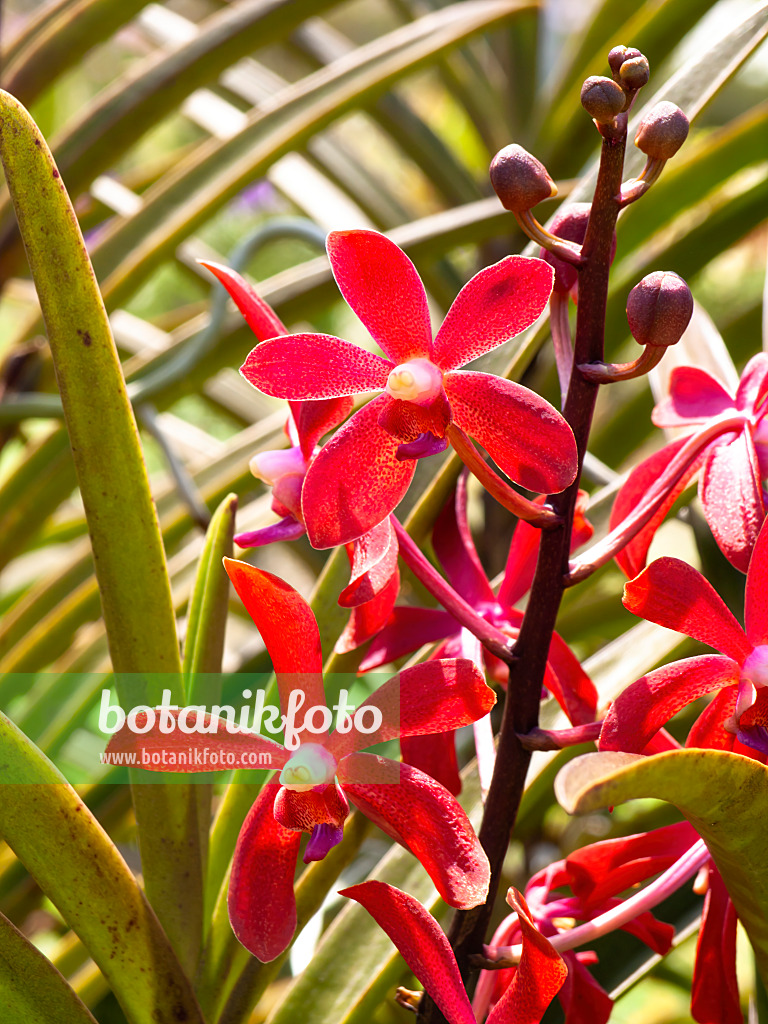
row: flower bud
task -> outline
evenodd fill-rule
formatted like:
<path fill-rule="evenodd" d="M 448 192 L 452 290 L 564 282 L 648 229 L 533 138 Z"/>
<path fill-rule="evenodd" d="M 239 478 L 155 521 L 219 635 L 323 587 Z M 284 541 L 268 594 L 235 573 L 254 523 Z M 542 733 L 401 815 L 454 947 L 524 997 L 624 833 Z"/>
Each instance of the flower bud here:
<path fill-rule="evenodd" d="M 574 203 L 556 213 L 549 226 L 549 230 L 560 238 L 580 244 L 584 241 L 591 209 L 591 203 Z M 576 283 L 578 278 L 577 269 L 572 265 L 541 248 L 540 257 L 553 267 L 555 274 L 554 291 L 564 294 L 568 293 Z M 611 257 L 612 261 L 616 250 L 616 240 L 614 235 Z"/>
<path fill-rule="evenodd" d="M 689 121 L 683 111 L 676 105 L 668 101 L 662 101 L 654 106 L 650 112 L 641 120 L 635 139 L 635 145 L 650 158 L 668 160 L 678 151 L 687 137 L 689 129 Z"/>
<path fill-rule="evenodd" d="M 513 144 L 505 147 L 496 154 L 490 165 L 490 177 L 492 185 L 505 209 L 515 212 L 525 212 L 543 200 L 557 195 L 557 188 L 543 164 L 519 145 Z"/>
<path fill-rule="evenodd" d="M 693 313 L 693 297 L 685 281 L 673 272 L 656 271 L 646 276 L 629 294 L 626 311 L 631 333 L 639 344 L 663 347 L 677 343 L 683 335 Z"/>
<path fill-rule="evenodd" d="M 619 69 L 618 76 L 622 87 L 629 92 L 635 91 L 646 85 L 650 77 L 649 61 L 642 54 L 626 60 L 622 63 Z"/>
<path fill-rule="evenodd" d="M 637 48 L 618 45 L 610 50 L 608 57 L 608 63 L 614 75 L 618 76 L 620 67 L 625 61 L 643 55 Z"/>
<path fill-rule="evenodd" d="M 581 89 L 581 101 L 582 105 L 589 115 L 598 123 L 606 123 L 612 121 L 623 108 L 626 101 L 626 95 L 620 86 L 611 79 L 605 77 L 593 76 L 586 79 Z"/>

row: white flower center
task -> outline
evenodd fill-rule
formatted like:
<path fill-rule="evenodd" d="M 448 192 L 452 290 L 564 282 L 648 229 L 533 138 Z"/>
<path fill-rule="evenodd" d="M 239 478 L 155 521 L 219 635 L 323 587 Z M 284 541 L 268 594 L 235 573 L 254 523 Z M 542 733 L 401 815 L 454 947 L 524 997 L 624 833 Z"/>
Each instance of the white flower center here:
<path fill-rule="evenodd" d="M 409 401 L 419 405 L 429 405 L 438 397 L 442 387 L 442 373 L 438 367 L 429 360 L 419 358 L 396 366 L 389 374 L 386 386 L 387 393 L 393 398 L 405 401 Z"/>
<path fill-rule="evenodd" d="M 285 788 L 300 792 L 308 791 L 317 786 L 333 782 L 336 770 L 336 759 L 320 744 L 309 743 L 301 745 L 294 756 L 286 763 L 281 772 L 279 781 Z"/>
<path fill-rule="evenodd" d="M 750 681 L 755 687 L 768 686 L 768 645 L 758 645 L 748 656 L 743 664 L 741 671 L 741 679 Z"/>

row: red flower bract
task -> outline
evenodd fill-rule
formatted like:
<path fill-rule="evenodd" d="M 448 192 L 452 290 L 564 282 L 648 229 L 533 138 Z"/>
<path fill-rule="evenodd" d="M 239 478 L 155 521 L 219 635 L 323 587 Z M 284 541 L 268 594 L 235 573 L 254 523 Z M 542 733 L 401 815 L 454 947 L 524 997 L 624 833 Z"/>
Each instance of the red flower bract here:
<path fill-rule="evenodd" d="M 317 334 L 289 335 L 266 341 L 253 350 L 240 370 L 248 381 L 264 393 L 290 400 L 322 399 L 371 391 L 383 392 L 354 415 L 322 449 L 307 471 L 302 496 L 303 513 L 311 543 L 321 549 L 356 539 L 383 520 L 402 499 L 414 474 L 414 459 L 444 449 L 446 429 L 451 422 L 475 438 L 510 478 L 535 491 L 557 492 L 574 480 L 578 461 L 571 428 L 551 405 L 521 385 L 486 373 L 460 371 L 456 368 L 504 343 L 532 324 L 545 309 L 552 287 L 552 269 L 541 260 L 512 255 L 476 275 L 459 293 L 433 342 L 426 294 L 413 264 L 396 245 L 375 231 L 348 231 L 329 234 L 328 252 L 339 289 L 387 356 L 383 358 L 336 337 Z"/>

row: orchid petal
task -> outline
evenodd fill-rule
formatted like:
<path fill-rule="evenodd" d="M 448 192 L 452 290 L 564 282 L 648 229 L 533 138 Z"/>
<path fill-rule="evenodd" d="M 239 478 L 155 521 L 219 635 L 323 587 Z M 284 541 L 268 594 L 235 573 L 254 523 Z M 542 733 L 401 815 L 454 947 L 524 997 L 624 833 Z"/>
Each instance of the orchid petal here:
<path fill-rule="evenodd" d="M 734 407 L 734 399 L 717 379 L 701 368 L 690 366 L 679 366 L 672 370 L 669 380 L 670 393 L 668 398 L 656 405 L 650 417 L 655 426 L 664 428 L 697 425 Z"/>
<path fill-rule="evenodd" d="M 592 681 L 586 673 L 578 660 L 559 634 L 553 633 L 547 657 L 550 676 L 546 686 L 550 689 L 551 673 L 556 677 L 558 688 L 552 691 L 572 725 L 582 725 L 595 720 L 598 701 L 598 693 Z"/>
<path fill-rule="evenodd" d="M 574 894 L 582 901 L 585 910 L 590 911 L 607 900 L 667 869 L 699 839 L 698 834 L 686 820 L 644 833 L 597 842 L 576 850 L 566 858 L 566 867 L 570 875 L 569 883 Z"/>
<path fill-rule="evenodd" d="M 398 461 L 396 457 L 397 441 L 378 425 L 379 413 L 393 400 L 387 395 L 381 395 L 359 410 L 326 444 L 311 463 L 305 479 L 302 495 L 303 512 L 311 545 L 321 549 L 356 540 L 384 520 L 394 509 L 406 493 L 415 470 L 415 463 L 411 461 Z"/>
<path fill-rule="evenodd" d="M 689 748 L 701 748 L 733 751 L 735 735 L 724 728 L 724 724 L 734 713 L 736 709 L 738 685 L 722 688 L 710 702 L 692 725 L 684 745 Z"/>
<path fill-rule="evenodd" d="M 699 492 L 707 522 L 719 547 L 728 560 L 740 571 L 746 572 L 765 514 L 759 468 L 752 438 L 744 431 L 732 441 L 710 448 L 707 454 L 699 487 Z"/>
<path fill-rule="evenodd" d="M 494 1007 L 487 1019 L 487 1024 L 539 1024 L 546 1009 L 564 984 L 568 971 L 566 964 L 548 940 L 537 929 L 524 897 L 516 889 L 510 889 L 507 896 L 508 903 L 518 914 L 523 949 L 521 959 L 511 983 Z"/>
<path fill-rule="evenodd" d="M 345 420 L 354 407 L 354 399 L 348 395 L 341 397 L 312 401 L 302 401 L 295 417 L 296 427 L 302 453 L 307 461 L 312 456 L 315 446 L 323 435 Z"/>
<path fill-rule="evenodd" d="M 674 716 L 681 708 L 716 689 L 732 685 L 739 680 L 740 666 L 728 657 L 705 655 L 679 661 L 656 670 L 629 685 L 618 697 L 606 715 L 599 743 L 599 751 L 612 750 L 640 753 L 656 731 Z"/>
<path fill-rule="evenodd" d="M 742 628 L 709 582 L 696 569 L 678 559 L 665 557 L 657 559 L 636 578 L 625 584 L 623 604 L 630 612 L 664 627 L 683 633 L 712 647 L 741 664 L 753 648 Z"/>
<path fill-rule="evenodd" d="M 350 582 L 341 593 L 338 600 L 339 605 L 343 607 L 355 607 L 369 601 L 386 588 L 397 569 L 398 545 L 394 530 L 388 518 L 355 541 L 351 561 L 351 575 Z"/>
<path fill-rule="evenodd" d="M 595 962 L 596 958 L 594 954 L 584 953 L 565 953 L 564 959 L 568 966 L 568 975 L 558 996 L 564 1012 L 567 1024 L 608 1024 L 613 1006 L 613 1001 L 592 975 L 585 965 L 585 961 Z"/>
<path fill-rule="evenodd" d="M 438 782 L 454 796 L 458 796 L 462 788 L 456 752 L 455 730 L 428 735 L 400 737 L 401 754 L 403 762 L 417 769 Z"/>
<path fill-rule="evenodd" d="M 758 410 L 765 398 L 768 387 L 768 353 L 758 353 L 749 361 L 742 374 L 736 396 L 736 404 L 737 408 L 751 414 Z"/>
<path fill-rule="evenodd" d="M 575 440 L 571 429 L 563 418 L 547 401 L 521 385 L 490 374 L 455 370 L 444 377 L 444 385 L 456 424 L 480 443 L 504 472 L 513 480 L 530 489 L 544 493 L 559 492 L 573 482 L 577 469 L 577 456 Z"/>
<path fill-rule="evenodd" d="M 338 760 L 353 751 L 394 738 L 443 732 L 467 725 L 486 715 L 496 702 L 495 694 L 486 684 L 482 673 L 473 662 L 467 659 L 428 660 L 406 669 L 383 684 L 358 707 L 356 715 L 364 708 L 377 708 L 381 715 L 382 726 L 373 733 L 363 733 L 353 729 L 345 734 L 339 730 L 333 733 L 325 745 L 329 752 Z"/>
<path fill-rule="evenodd" d="M 745 598 L 745 632 L 751 644 L 757 646 L 768 643 L 768 518 L 761 529 L 753 551 L 747 574 Z"/>
<path fill-rule="evenodd" d="M 736 942 L 737 920 L 735 910 L 722 879 L 714 864 L 709 862 L 709 883 L 703 910 L 697 945 L 692 986 L 691 1013 L 694 1019 L 702 1024 L 715 1020 L 720 1024 L 743 1024 L 736 973 Z"/>
<path fill-rule="evenodd" d="M 297 539 L 306 533 L 305 527 L 292 516 L 285 516 L 275 523 L 269 526 L 235 535 L 234 542 L 241 548 L 254 548 L 277 542 L 290 541 Z"/>
<path fill-rule="evenodd" d="M 458 632 L 460 627 L 457 621 L 443 610 L 403 606 L 393 608 L 391 617 L 383 630 L 374 640 L 360 665 L 360 671 L 365 672 L 396 660 L 404 655 L 416 650 L 423 645 L 444 639 Z"/>
<path fill-rule="evenodd" d="M 686 438 L 679 438 L 650 456 L 635 466 L 618 492 L 610 514 L 609 529 L 613 530 L 631 513 L 686 442 Z M 688 467 L 676 484 L 669 490 L 663 502 L 645 526 L 641 528 L 629 542 L 616 556 L 616 562 L 628 578 L 632 579 L 644 568 L 649 547 L 657 530 L 672 506 L 697 471 L 702 461 L 701 457 Z"/>
<path fill-rule="evenodd" d="M 197 771 L 264 768 L 273 769 L 282 767 L 290 757 L 290 752 L 274 741 L 260 735 L 239 730 L 234 724 L 230 727 L 228 720 L 192 707 L 193 715 L 186 709 L 166 707 L 156 718 L 156 724 L 147 730 L 148 716 L 146 712 L 135 713 L 135 726 L 124 725 L 112 735 L 105 751 L 107 755 L 120 754 L 135 754 L 137 765 L 161 772 L 188 773 Z M 171 727 L 166 732 L 160 729 L 164 721 Z"/>
<path fill-rule="evenodd" d="M 426 294 L 416 269 L 404 252 L 384 235 L 370 230 L 331 231 L 327 240 L 327 249 L 334 276 L 342 294 L 382 350 L 397 364 L 419 357 L 430 357 L 432 345 L 432 334 Z"/>
<path fill-rule="evenodd" d="M 554 276 L 552 268 L 540 259 L 518 256 L 508 256 L 499 262 L 480 271 L 462 288 L 449 310 L 435 340 L 433 360 L 443 371 L 454 369 L 495 348 L 517 335 L 534 323 L 545 309 L 551 293 Z"/>
<path fill-rule="evenodd" d="M 522 520 L 518 520 L 511 539 L 503 580 L 498 592 L 498 600 L 501 605 L 513 606 L 530 588 L 534 577 L 540 542 L 541 531 Z"/>
<path fill-rule="evenodd" d="M 304 696 L 307 707 L 326 706 L 322 676 L 322 654 L 318 627 L 312 610 L 299 593 L 278 577 L 241 561 L 225 558 L 224 566 L 239 596 L 259 631 L 272 661 L 277 678 L 282 710 L 286 713 L 292 693 L 299 692 Z"/>
<path fill-rule="evenodd" d="M 435 522 L 432 537 L 434 551 L 454 589 L 472 605 L 476 606 L 481 602 L 495 603 L 496 599 L 476 551 L 467 520 L 466 495 L 466 474 L 462 473 L 459 479 L 455 493 L 451 496 Z"/>
<path fill-rule="evenodd" d="M 271 396 L 291 400 L 326 399 L 383 389 L 394 364 L 358 346 L 333 336 L 307 333 L 282 336 L 260 344 L 250 352 L 240 371 L 247 381 L 260 391 Z"/>
<path fill-rule="evenodd" d="M 453 796 L 436 781 L 405 764 L 398 764 L 372 754 L 351 753 L 338 764 L 338 778 L 344 789 L 361 811 L 387 834 L 413 853 L 425 868 L 445 902 L 454 907 L 470 909 L 483 903 L 487 897 L 490 873 L 488 860 L 463 810 Z M 355 779 L 391 778 L 393 769 L 399 769 L 399 782 L 356 782 Z"/>
<path fill-rule="evenodd" d="M 301 833 L 285 829 L 274 819 L 273 806 L 278 786 L 272 783 L 264 787 L 245 819 L 235 849 L 229 886 L 228 903 L 230 921 L 237 939 L 263 963 L 273 960 L 289 946 L 296 929 L 297 918 L 293 884 Z"/>
<path fill-rule="evenodd" d="M 198 262 L 212 273 L 224 287 L 245 319 L 247 324 L 260 341 L 287 334 L 287 330 L 273 309 L 260 297 L 252 286 L 235 270 L 214 262 L 199 260 Z"/>
<path fill-rule="evenodd" d="M 400 576 L 397 567 L 385 588 L 368 601 L 352 609 L 348 622 L 334 647 L 336 653 L 342 654 L 356 649 L 382 631 L 391 617 L 400 587 Z"/>
<path fill-rule="evenodd" d="M 475 1019 L 449 942 L 435 920 L 419 902 L 409 895 L 383 882 L 369 881 L 339 891 L 341 895 L 355 900 L 367 910 L 389 937 L 400 952 L 408 966 L 434 1001 L 449 1024 L 475 1024 Z"/>

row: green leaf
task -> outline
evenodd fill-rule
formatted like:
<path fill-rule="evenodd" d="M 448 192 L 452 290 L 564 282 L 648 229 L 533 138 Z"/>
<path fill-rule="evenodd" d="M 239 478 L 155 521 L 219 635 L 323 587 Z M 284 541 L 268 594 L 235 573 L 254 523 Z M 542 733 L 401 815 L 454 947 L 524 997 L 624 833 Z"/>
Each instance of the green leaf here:
<path fill-rule="evenodd" d="M 96 1024 L 95 1019 L 56 969 L 30 941 L 0 913 L 0 998 L 3 1008 L 3 1018 L 6 1024 L 50 1024 L 55 1021 L 59 1024 Z"/>
<path fill-rule="evenodd" d="M 471 35 L 501 22 L 529 4 L 524 0 L 469 0 L 426 16 L 361 48 L 270 98 L 251 113 L 243 130 L 227 141 L 210 140 L 195 149 L 173 172 L 146 193 L 143 208 L 131 218 L 118 219 L 94 251 L 94 262 L 110 307 L 124 300 L 185 237 L 281 155 L 300 146 L 304 140 L 351 107 L 370 100 L 398 78 L 414 70 Z"/>
<path fill-rule="evenodd" d="M 189 703 L 194 704 L 201 701 L 209 706 L 218 701 L 218 695 L 210 692 L 204 679 L 198 679 L 198 674 L 221 672 L 229 594 L 229 581 L 222 563 L 224 556 L 232 557 L 237 495 L 229 494 L 219 506 L 211 519 L 207 532 L 189 605 L 183 665 L 184 678 L 189 680 L 187 694 Z"/>
<path fill-rule="evenodd" d="M 0 803 L 0 833 L 82 941 L 112 987 L 131 1024 L 176 1024 L 179 1020 L 204 1024 L 189 983 L 164 933 L 133 876 L 107 834 L 63 776 L 6 717 L 0 714 L 0 747 L 2 762 L 3 799 Z"/>
<path fill-rule="evenodd" d="M 681 749 L 650 756 L 611 752 L 584 755 L 570 762 L 559 775 L 556 782 L 556 797 L 570 814 L 581 814 L 640 798 L 656 798 L 674 804 L 703 838 L 724 880 L 739 917 L 752 943 L 762 978 L 768 977 L 768 874 L 765 863 L 765 852 L 768 841 L 768 768 L 753 759 L 728 752 L 702 749 Z"/>
<path fill-rule="evenodd" d="M 122 0 L 117 4 L 110 0 L 66 0 L 57 4 L 46 5 L 25 29 L 23 35 L 13 42 L 3 61 L 3 86 L 22 102 L 28 105 L 61 74 L 78 63 L 88 51 L 129 21 L 147 4 L 148 0 Z"/>
<path fill-rule="evenodd" d="M 116 673 L 164 673 L 170 690 L 180 696 L 180 658 L 163 546 L 136 427 L 111 330 L 75 214 L 45 141 L 27 112 L 12 96 L 0 91 L 0 152 L 47 331 L 91 540 L 111 658 Z M 199 953 L 202 930 L 202 868 L 194 788 L 150 784 L 133 788 L 147 891 L 184 962 L 191 970 Z M 160 698 L 159 686 L 131 703 L 146 703 Z"/>
<path fill-rule="evenodd" d="M 163 47 L 100 93 L 52 143 L 52 149 L 70 190 L 75 194 L 87 187 L 94 178 L 107 169 L 147 131 L 176 109 L 189 94 L 199 87 L 215 80 L 218 75 L 258 47 L 269 45 L 297 28 L 304 19 L 314 17 L 338 1 L 332 0 L 264 0 L 256 2 L 230 4 L 217 11 L 200 24 L 194 38 L 169 52 Z"/>

